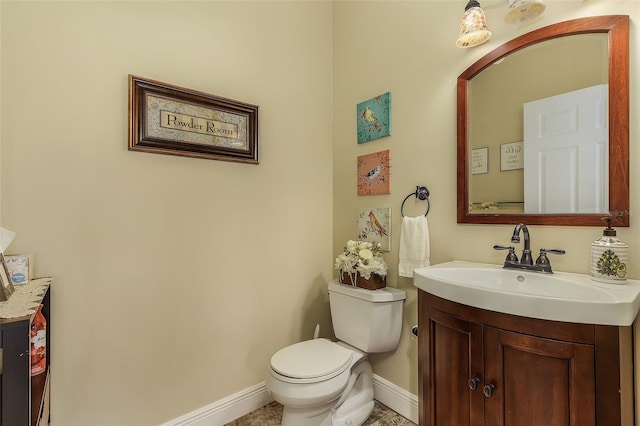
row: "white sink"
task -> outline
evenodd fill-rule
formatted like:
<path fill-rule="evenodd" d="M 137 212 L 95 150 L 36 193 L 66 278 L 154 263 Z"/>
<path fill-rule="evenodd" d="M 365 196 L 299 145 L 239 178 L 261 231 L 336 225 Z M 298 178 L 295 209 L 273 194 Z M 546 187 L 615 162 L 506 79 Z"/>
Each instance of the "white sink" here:
<path fill-rule="evenodd" d="M 420 289 L 442 298 L 467 305 L 489 310 L 533 318 L 580 323 L 623 326 L 631 325 L 640 309 L 640 280 L 627 280 L 626 284 L 605 284 L 595 282 L 587 275 L 559 272 L 551 274 L 505 269 L 500 265 L 485 264 L 461 261 L 454 261 L 414 270 L 414 285 Z"/>

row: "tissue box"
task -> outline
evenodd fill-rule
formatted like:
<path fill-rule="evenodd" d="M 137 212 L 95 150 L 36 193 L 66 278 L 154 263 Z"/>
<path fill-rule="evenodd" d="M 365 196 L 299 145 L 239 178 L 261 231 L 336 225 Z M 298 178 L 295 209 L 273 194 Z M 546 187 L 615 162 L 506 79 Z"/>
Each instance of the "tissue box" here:
<path fill-rule="evenodd" d="M 32 255 L 5 255 L 4 258 L 11 280 L 14 285 L 20 285 L 27 284 L 33 276 L 33 264 Z"/>

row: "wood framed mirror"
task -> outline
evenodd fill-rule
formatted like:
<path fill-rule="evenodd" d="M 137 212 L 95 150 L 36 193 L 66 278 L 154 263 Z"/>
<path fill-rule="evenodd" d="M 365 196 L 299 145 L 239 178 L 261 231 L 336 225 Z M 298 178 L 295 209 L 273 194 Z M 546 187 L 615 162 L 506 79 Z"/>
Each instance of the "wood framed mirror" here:
<path fill-rule="evenodd" d="M 547 26 L 515 38 L 492 51 L 473 64 L 458 77 L 457 86 L 457 223 L 500 224 L 510 224 L 523 223 L 540 225 L 603 226 L 603 216 L 614 216 L 613 226 L 629 227 L 629 17 L 624 15 L 610 15 L 576 19 Z M 604 170 L 601 184 L 604 200 L 602 208 L 569 209 L 546 213 L 525 213 L 525 196 L 514 201 L 522 206 L 512 209 L 499 207 L 500 202 L 487 198 L 474 199 L 470 194 L 472 176 L 485 173 L 492 169 L 503 175 L 506 181 L 515 181 L 513 170 L 521 167 L 520 175 L 524 175 L 523 158 L 516 158 L 516 166 L 505 165 L 505 158 L 510 150 L 517 150 L 526 143 L 523 129 L 524 123 L 520 124 L 521 140 L 513 137 L 495 141 L 496 145 L 488 149 L 474 147 L 474 139 L 479 139 L 477 134 L 472 134 L 472 119 L 477 119 L 478 113 L 471 110 L 472 96 L 480 91 L 471 89 L 472 80 L 484 71 L 516 55 L 528 54 L 548 42 L 553 43 L 583 35 L 592 37 L 600 33 L 601 40 L 595 42 L 603 45 L 604 90 L 606 99 L 604 103 L 605 119 L 604 139 L 606 143 L 601 154 Z M 574 63 L 569 69 L 579 72 L 584 68 L 581 63 Z M 524 122 L 522 105 L 514 120 Z M 599 192 L 590 182 L 584 186 L 588 192 Z M 542 64 L 544 73 L 554 74 L 547 64 Z M 554 180 L 548 179 L 546 185 L 552 187 Z M 502 125 L 511 119 L 505 115 Z M 499 100 L 504 100 L 503 95 L 494 95 Z M 561 47 L 567 52 L 573 47 Z M 527 80 L 522 80 L 521 85 L 529 84 Z M 575 80 L 564 76 L 563 80 Z"/>

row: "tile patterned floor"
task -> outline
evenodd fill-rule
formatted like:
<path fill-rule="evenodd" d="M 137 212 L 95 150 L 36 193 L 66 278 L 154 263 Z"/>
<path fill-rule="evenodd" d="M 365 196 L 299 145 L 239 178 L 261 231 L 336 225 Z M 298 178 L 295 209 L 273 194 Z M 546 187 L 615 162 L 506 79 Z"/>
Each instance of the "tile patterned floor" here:
<path fill-rule="evenodd" d="M 278 402 L 273 402 L 254 411 L 239 419 L 227 424 L 226 426 L 279 426 L 282 414 L 282 407 Z M 363 426 L 415 426 L 415 424 L 403 417 L 377 401 L 375 401 L 374 410 Z"/>

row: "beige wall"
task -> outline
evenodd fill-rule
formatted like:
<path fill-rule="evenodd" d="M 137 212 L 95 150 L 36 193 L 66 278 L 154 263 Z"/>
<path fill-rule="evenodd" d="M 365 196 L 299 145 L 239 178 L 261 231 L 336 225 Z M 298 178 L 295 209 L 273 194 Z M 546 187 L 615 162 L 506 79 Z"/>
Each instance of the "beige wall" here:
<path fill-rule="evenodd" d="M 426 0 L 369 2 L 10 2 L 0 2 L 1 225 L 19 232 L 11 251 L 35 253 L 37 274 L 54 276 L 52 337 L 53 385 L 52 413 L 54 426 L 95 425 L 151 425 L 170 420 L 263 381 L 270 354 L 285 345 L 311 335 L 316 322 L 330 335 L 325 285 L 334 274 L 332 262 L 346 240 L 356 236 L 355 214 L 358 207 L 391 206 L 393 222 L 389 285 L 408 290 L 403 338 L 396 354 L 372 356 L 375 373 L 417 395 L 417 347 L 408 330 L 417 320 L 416 296 L 410 279 L 396 277 L 401 200 L 421 184 L 432 190 L 430 220 L 433 264 L 453 259 L 500 263 L 504 254 L 491 251 L 491 245 L 508 241 L 512 226 L 456 225 L 455 79 L 470 64 L 506 40 L 543 25 L 583 16 L 620 13 L 632 15 L 631 52 L 638 52 L 640 7 L 637 1 L 549 1 L 543 20 L 526 26 L 503 24 L 499 2 L 486 9 L 495 38 L 480 47 L 463 51 L 454 46 L 464 2 Z M 260 166 L 127 152 L 126 76 L 130 73 L 260 105 Z M 532 227 L 533 246 L 564 247 L 569 254 L 553 261 L 558 270 L 587 272 L 589 243 L 600 234 L 597 228 Z M 386 91 L 392 91 L 393 136 L 361 145 L 356 145 L 355 104 Z M 386 149 L 392 152 L 392 195 L 363 197 L 356 196 L 355 157 Z M 638 120 L 631 120 L 631 182 L 638 182 Z M 630 228 L 618 230 L 633 254 L 639 252 L 640 228 L 632 216 Z M 631 212 L 640 211 L 640 189 L 631 185 Z M 638 90 L 632 84 L 631 117 L 638 117 Z M 638 81 L 638 55 L 631 55 L 631 81 Z M 406 214 L 420 214 L 424 204 L 407 202 Z M 639 279 L 640 267 L 632 263 L 629 274 Z"/>
<path fill-rule="evenodd" d="M 631 82 L 639 80 L 638 65 L 640 5 L 637 1 L 576 1 L 548 0 L 543 18 L 527 25 L 508 25 L 503 20 L 506 2 L 490 1 L 483 2 L 493 38 L 479 47 L 465 50 L 457 48 L 455 42 L 465 2 L 437 1 L 335 2 L 334 10 L 334 252 L 338 252 L 346 239 L 356 237 L 355 215 L 358 208 L 388 206 L 392 207 L 392 250 L 387 256 L 390 266 L 389 285 L 408 290 L 409 296 L 405 309 L 405 326 L 399 350 L 395 354 L 373 356 L 374 372 L 417 395 L 417 342 L 410 334 L 410 326 L 417 322 L 416 299 L 411 280 L 397 276 L 398 245 L 401 223 L 400 206 L 404 198 L 415 190 L 416 185 L 426 185 L 431 192 L 431 210 L 429 217 L 432 264 L 454 259 L 498 263 L 504 261 L 504 253 L 492 250 L 493 244 L 507 244 L 514 226 L 506 225 L 457 225 L 456 220 L 456 78 L 470 65 L 485 54 L 512 38 L 542 26 L 579 17 L 608 14 L 626 14 L 631 16 Z M 532 248 L 565 248 L 568 254 L 551 260 L 557 270 L 587 273 L 591 242 L 602 234 L 600 229 L 588 227 L 548 227 L 532 226 Z M 640 226 L 636 212 L 640 211 L 640 188 L 634 184 L 640 177 L 638 138 L 640 123 L 637 119 L 639 94 L 636 86 L 631 84 L 630 162 L 631 166 L 631 227 L 619 230 L 618 236 L 629 243 L 629 249 L 639 261 L 631 264 L 630 277 L 640 278 Z M 360 145 L 356 145 L 355 104 L 387 91 L 392 92 L 392 136 Z M 355 160 L 358 155 L 391 149 L 392 195 L 356 196 Z M 418 215 L 424 211 L 424 203 L 407 201 L 405 208 L 407 215 Z"/>
<path fill-rule="evenodd" d="M 157 425 L 262 382 L 272 353 L 283 346 L 311 336 L 318 321 L 325 335 L 331 333 L 325 283 L 333 275 L 332 224 L 332 85 L 331 2 L 18 2 L 2 1 L 2 226 L 18 232 L 12 251 L 35 253 L 36 274 L 55 276 L 52 298 L 52 418 L 54 426 L 125 425 Z M 259 105 L 260 166 L 127 151 L 127 77 L 129 73 Z"/>

